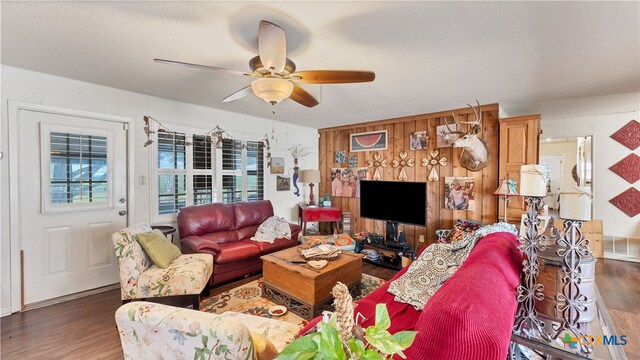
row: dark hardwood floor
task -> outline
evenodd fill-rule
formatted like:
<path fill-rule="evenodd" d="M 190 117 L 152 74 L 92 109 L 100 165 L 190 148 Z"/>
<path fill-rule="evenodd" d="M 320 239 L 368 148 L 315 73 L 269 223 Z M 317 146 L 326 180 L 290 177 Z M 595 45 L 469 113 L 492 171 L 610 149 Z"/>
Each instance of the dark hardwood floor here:
<path fill-rule="evenodd" d="M 114 313 L 121 304 L 118 290 L 112 290 L 100 294 L 88 296 L 83 298 L 8 316 L 1 319 L 1 346 L 0 359 L 123 359 L 118 333 L 115 326 Z M 595 280 L 615 325 L 616 331 L 619 335 L 626 334 L 629 342 L 625 349 L 629 359 L 640 359 L 640 270 L 640 264 L 611 260 L 598 260 Z M 367 274 L 389 280 L 396 271 L 365 263 L 363 270 Z M 256 275 L 212 290 L 213 295 L 260 277 Z M 188 304 L 188 299 L 170 298 L 163 301 L 178 306 Z"/>

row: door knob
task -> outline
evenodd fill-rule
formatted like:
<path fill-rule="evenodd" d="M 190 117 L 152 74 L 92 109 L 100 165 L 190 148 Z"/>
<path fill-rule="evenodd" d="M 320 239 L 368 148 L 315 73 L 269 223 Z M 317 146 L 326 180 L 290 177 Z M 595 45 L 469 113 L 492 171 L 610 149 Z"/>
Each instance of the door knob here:
<path fill-rule="evenodd" d="M 125 210 L 121 210 L 120 212 L 119 210 L 119 215 L 121 216 L 125 216 L 127 213 L 127 211 Z"/>

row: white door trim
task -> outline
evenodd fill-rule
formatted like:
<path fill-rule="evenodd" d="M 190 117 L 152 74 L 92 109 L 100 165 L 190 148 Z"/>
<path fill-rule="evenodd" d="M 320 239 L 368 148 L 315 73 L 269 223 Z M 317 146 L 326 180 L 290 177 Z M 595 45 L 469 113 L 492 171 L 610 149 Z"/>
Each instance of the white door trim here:
<path fill-rule="evenodd" d="M 20 252 L 21 248 L 20 233 L 20 220 L 19 188 L 20 182 L 18 178 L 18 126 L 20 119 L 20 111 L 23 110 L 62 115 L 72 116 L 98 120 L 122 123 L 129 129 L 132 122 L 131 117 L 85 111 L 12 100 L 8 100 L 9 168 L 10 212 L 9 210 L 10 226 L 9 230 L 10 236 L 11 313 L 21 311 L 21 279 Z M 130 216 L 135 213 L 133 198 L 135 185 L 133 181 L 134 177 L 133 131 L 127 131 L 127 206 L 128 214 L 126 223 L 130 223 Z"/>

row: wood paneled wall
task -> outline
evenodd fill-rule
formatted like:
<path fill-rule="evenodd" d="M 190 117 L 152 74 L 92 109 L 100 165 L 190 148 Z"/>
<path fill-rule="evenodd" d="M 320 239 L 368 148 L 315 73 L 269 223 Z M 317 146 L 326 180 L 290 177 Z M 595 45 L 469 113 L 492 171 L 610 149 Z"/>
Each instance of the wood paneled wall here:
<path fill-rule="evenodd" d="M 440 181 L 432 182 L 427 181 L 429 169 L 421 166 L 421 158 L 429 158 L 429 150 L 409 150 L 409 140 L 411 132 L 429 130 L 429 149 L 436 149 L 436 126 L 445 124 L 444 117 L 452 122 L 451 110 L 434 113 L 396 118 L 338 127 L 319 129 L 319 163 L 322 179 L 317 196 L 323 196 L 331 193 L 331 168 L 348 166 L 335 163 L 335 151 L 342 150 L 347 151 L 347 156 L 357 156 L 357 167 L 365 167 L 376 151 L 349 153 L 350 134 L 381 130 L 388 130 L 388 150 L 379 151 L 390 165 L 382 171 L 384 181 L 397 181 L 400 168 L 392 168 L 392 160 L 400 159 L 398 154 L 405 150 L 415 161 L 415 166 L 405 168 L 410 181 L 427 182 L 427 227 L 400 224 L 399 231 L 405 231 L 408 240 L 417 250 L 436 241 L 435 230 L 451 228 L 455 219 L 462 218 L 478 220 L 488 223 L 497 222 L 497 197 L 492 194 L 498 186 L 498 140 L 499 136 L 498 113 L 498 104 L 481 105 L 483 120 L 482 139 L 488 143 L 492 159 L 486 168 L 478 172 L 471 172 L 461 166 L 459 160 L 461 149 L 455 148 L 439 148 L 440 154 L 448 159 L 447 165 L 438 167 Z M 476 187 L 474 211 L 449 210 L 444 208 L 444 176 L 474 177 Z M 354 197 L 332 197 L 333 206 L 351 213 L 351 233 L 366 231 L 385 234 L 385 222 L 360 218 L 359 199 Z M 469 108 L 453 110 L 460 120 L 473 120 L 473 111 Z M 397 207 L 402 207 L 400 195 Z M 368 176 L 370 180 L 373 173 L 371 169 Z M 426 242 L 419 241 L 422 234 Z"/>

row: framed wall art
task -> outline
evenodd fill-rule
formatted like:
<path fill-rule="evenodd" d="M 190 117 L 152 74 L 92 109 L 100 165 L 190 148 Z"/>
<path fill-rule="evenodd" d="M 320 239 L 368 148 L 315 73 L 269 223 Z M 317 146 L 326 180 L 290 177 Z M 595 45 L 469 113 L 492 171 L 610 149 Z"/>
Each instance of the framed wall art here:
<path fill-rule="evenodd" d="M 290 189 L 290 179 L 289 177 L 277 176 L 276 186 L 276 190 L 279 191 L 289 191 Z"/>
<path fill-rule="evenodd" d="M 353 134 L 350 135 L 350 152 L 357 152 L 377 150 L 386 150 L 388 145 L 388 137 L 387 130 L 376 131 L 363 133 Z"/>
<path fill-rule="evenodd" d="M 272 157 L 271 160 L 271 164 L 270 173 L 273 174 L 284 174 L 285 165 L 285 161 L 284 158 L 276 157 Z"/>

